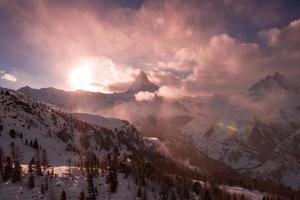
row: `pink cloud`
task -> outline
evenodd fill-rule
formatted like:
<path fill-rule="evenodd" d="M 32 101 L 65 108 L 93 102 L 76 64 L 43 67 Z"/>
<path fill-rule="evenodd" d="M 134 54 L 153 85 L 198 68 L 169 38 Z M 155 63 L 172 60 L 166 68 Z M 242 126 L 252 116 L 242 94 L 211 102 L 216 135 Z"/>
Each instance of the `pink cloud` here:
<path fill-rule="evenodd" d="M 140 92 L 136 94 L 135 93 L 135 97 L 136 101 L 153 101 L 155 98 L 155 94 L 150 92 L 141 92 L 143 91 Z"/>

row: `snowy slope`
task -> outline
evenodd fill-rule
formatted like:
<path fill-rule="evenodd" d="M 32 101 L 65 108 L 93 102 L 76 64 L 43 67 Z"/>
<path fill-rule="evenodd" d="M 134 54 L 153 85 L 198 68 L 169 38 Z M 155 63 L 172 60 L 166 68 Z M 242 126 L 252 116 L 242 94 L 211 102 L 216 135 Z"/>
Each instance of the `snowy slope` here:
<path fill-rule="evenodd" d="M 52 179 L 48 178 L 49 189 L 46 194 L 42 194 L 39 187 L 35 187 L 32 189 L 28 189 L 26 183 L 12 184 L 0 184 L 0 196 L 1 200 L 32 200 L 45 199 L 59 199 L 62 191 L 66 191 L 67 199 L 79 199 L 80 191 L 86 190 L 86 178 L 81 176 L 79 169 L 75 167 L 71 168 L 72 176 L 69 173 L 69 168 L 64 166 L 65 167 L 56 167 L 54 172 L 58 177 Z M 115 193 L 110 193 L 108 186 L 105 181 L 105 173 L 103 176 L 95 177 L 94 182 L 98 192 L 97 199 L 111 199 L 122 200 L 143 199 L 137 197 L 138 186 L 136 185 L 134 177 L 125 178 L 123 175 L 119 174 L 118 178 L 119 182 L 117 192 Z M 244 195 L 245 199 L 254 200 L 262 200 L 265 194 L 257 191 L 252 191 L 239 187 L 235 187 L 222 185 L 218 188 L 223 191 L 235 196 Z M 160 187 L 154 182 L 149 181 L 147 188 L 151 188 L 151 190 L 147 190 L 146 195 L 147 199 L 151 200 L 160 198 L 159 193 Z M 37 177 L 34 183 L 38 186 L 45 183 L 46 177 Z M 199 183 L 205 187 L 210 183 L 200 181 Z M 194 199 L 200 199 L 196 194 L 192 194 Z"/>
<path fill-rule="evenodd" d="M 188 97 L 175 102 L 169 102 L 161 100 L 136 102 L 132 93 L 99 94 L 81 91 L 73 92 L 54 92 L 49 89 L 42 89 L 38 90 L 26 88 L 19 89 L 24 93 L 36 99 L 56 105 L 73 112 L 100 113 L 106 116 L 122 118 L 132 122 L 136 127 L 141 128 L 140 124 L 155 132 L 152 122 L 161 118 L 169 118 L 170 120 L 164 120 L 164 124 L 183 124 L 178 129 L 198 147 L 199 153 L 220 161 L 242 172 L 259 177 L 270 178 L 294 187 L 299 187 L 300 183 L 299 156 L 299 121 L 300 103 L 299 86 L 291 83 L 281 74 L 276 73 L 260 80 L 244 92 L 230 95 L 215 95 L 211 97 Z M 142 71 L 132 86 L 135 92 L 148 88 L 147 90 L 152 91 L 152 85 Z M 178 121 L 172 122 L 175 117 L 180 118 L 187 116 L 193 118 L 187 125 Z M 178 130 L 168 130 L 169 141 L 176 142 Z M 95 118 L 85 116 L 82 120 L 95 124 Z M 145 136 L 156 136 L 164 131 L 160 130 L 154 134 Z"/>
<path fill-rule="evenodd" d="M 299 144 L 300 122 L 300 112 L 299 107 L 300 97 L 298 87 L 289 83 L 280 73 L 276 73 L 272 76 L 268 76 L 252 86 L 248 91 L 240 94 L 226 95 L 215 95 L 208 102 L 205 98 L 199 107 L 201 108 L 192 121 L 181 128 L 183 134 L 191 136 L 198 149 L 210 157 L 223 162 L 241 172 L 245 172 L 254 176 L 268 178 L 281 182 L 296 188 L 300 188 L 300 148 Z"/>
<path fill-rule="evenodd" d="M 16 91 L 0 88 L 0 120 L 1 128 L 0 145 L 5 155 L 10 155 L 11 147 L 12 143 L 19 148 L 21 155 L 21 159 L 23 174 L 23 181 L 18 183 L 13 184 L 10 180 L 0 183 L 0 199 L 40 199 L 44 198 L 48 199 L 59 198 L 62 190 L 66 191 L 68 199 L 78 199 L 81 190 L 86 190 L 86 177 L 81 175 L 78 168 L 72 165 L 79 162 L 78 149 L 91 152 L 100 157 L 104 157 L 107 153 L 111 153 L 117 148 L 121 155 L 131 154 L 138 157 L 140 152 L 144 160 L 150 159 L 158 160 L 162 164 L 166 164 L 173 167 L 173 170 L 177 168 L 175 163 L 164 159 L 161 155 L 153 151 L 153 141 L 148 139 L 143 139 L 134 128 L 128 122 L 115 119 L 109 119 L 99 116 L 95 116 L 84 114 L 69 114 L 42 103 L 34 100 Z M 116 192 L 112 193 L 108 191 L 108 186 L 105 180 L 109 171 L 104 170 L 102 175 L 93 177 L 93 179 L 98 191 L 97 199 L 135 199 L 137 195 L 138 186 L 136 182 L 136 175 L 131 175 L 126 179 L 123 174 L 118 173 L 118 188 Z M 58 175 L 51 179 L 49 175 L 39 176 L 35 176 L 35 186 L 31 189 L 28 188 L 28 180 L 27 165 L 32 158 L 36 156 L 37 150 L 27 143 L 37 140 L 41 150 L 46 150 L 50 166 L 54 166 L 54 173 Z M 163 183 L 147 180 L 147 188 L 143 187 L 146 193 L 147 199 L 157 199 L 161 194 L 161 188 Z M 49 189 L 44 196 L 41 192 L 41 185 L 45 183 L 47 177 Z M 183 173 L 190 173 L 193 171 L 186 167 L 178 165 L 179 172 Z M 169 171 L 162 167 L 163 173 L 169 174 Z M 196 194 L 190 193 L 195 199 L 200 198 Z M 67 165 L 71 163 L 71 170 Z M 175 193 L 176 197 L 182 195 Z M 81 141 L 85 141 L 83 145 Z M 176 171 L 172 172 L 176 175 Z"/>
<path fill-rule="evenodd" d="M 110 149 L 117 145 L 117 136 L 122 129 L 122 137 L 129 138 L 133 141 L 129 145 L 121 147 L 121 152 L 123 148 L 133 148 L 144 144 L 142 138 L 137 136 L 136 129 L 126 122 L 113 119 L 108 119 L 97 117 L 102 119 L 98 123 L 93 125 L 80 120 L 76 117 L 70 114 L 57 110 L 53 109 L 47 105 L 33 100 L 18 92 L 1 88 L 0 107 L 0 117 L 1 131 L 0 144 L 3 150 L 9 153 L 9 145 L 13 142 L 18 146 L 23 147 L 23 162 L 27 164 L 36 150 L 29 146 L 30 141 L 37 139 L 39 145 L 49 153 L 49 158 L 52 165 L 63 165 L 70 158 L 76 157 L 75 152 L 65 150 L 71 147 L 78 150 L 80 143 L 80 138 L 84 136 L 89 144 L 87 148 L 94 151 L 98 154 L 102 153 L 102 149 Z M 10 134 L 11 129 L 16 132 L 16 136 L 11 138 Z M 83 115 L 85 119 L 88 116 Z M 96 147 L 100 145 L 101 149 Z"/>

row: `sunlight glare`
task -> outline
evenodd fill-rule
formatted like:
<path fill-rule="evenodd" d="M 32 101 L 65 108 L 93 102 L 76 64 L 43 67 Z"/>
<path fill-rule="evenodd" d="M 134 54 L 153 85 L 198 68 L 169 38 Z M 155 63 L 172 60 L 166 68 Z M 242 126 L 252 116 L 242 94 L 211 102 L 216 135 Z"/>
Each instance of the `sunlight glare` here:
<path fill-rule="evenodd" d="M 90 89 L 92 80 L 90 71 L 88 68 L 88 67 L 83 66 L 81 67 L 76 68 L 71 72 L 70 77 L 70 83 L 72 87 L 72 88 L 77 90 L 79 89 L 84 90 L 88 90 Z"/>

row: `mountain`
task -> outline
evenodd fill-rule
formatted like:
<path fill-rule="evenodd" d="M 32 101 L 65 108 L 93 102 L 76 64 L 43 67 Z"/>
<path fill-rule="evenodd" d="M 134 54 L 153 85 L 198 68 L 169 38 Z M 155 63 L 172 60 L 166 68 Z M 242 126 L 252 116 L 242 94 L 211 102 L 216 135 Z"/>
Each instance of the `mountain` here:
<path fill-rule="evenodd" d="M 79 90 L 75 91 L 66 91 L 50 87 L 50 88 L 33 89 L 28 86 L 23 87 L 18 90 L 22 93 L 39 101 L 46 102 L 73 112 L 83 112 L 96 113 L 104 109 L 112 108 L 117 105 L 135 100 L 135 94 L 141 91 L 145 91 L 152 92 L 158 90 L 158 86 L 148 80 L 147 76 L 142 70 L 129 88 L 127 92 L 115 93 L 110 94 L 106 94 L 98 92 L 92 92 Z"/>
<path fill-rule="evenodd" d="M 151 82 L 149 80 L 147 76 L 144 71 L 140 71 L 140 72 L 133 83 L 129 86 L 128 91 L 128 92 L 133 93 L 137 93 L 141 91 L 143 92 L 147 91 L 148 92 L 154 92 L 158 90 L 159 88 L 158 86 Z"/>
<path fill-rule="evenodd" d="M 191 107 L 198 110 L 192 121 L 181 127 L 181 133 L 192 138 L 193 144 L 202 152 L 209 157 L 218 160 L 239 171 L 258 177 L 270 178 L 276 181 L 296 188 L 300 187 L 300 150 L 299 142 L 300 136 L 300 96 L 298 86 L 291 83 L 282 74 L 276 73 L 272 76 L 268 76 L 251 86 L 249 90 L 242 93 L 227 95 L 214 95 L 209 100 L 198 98 Z"/>
<path fill-rule="evenodd" d="M 296 85 L 289 82 L 283 75 L 278 72 L 275 72 L 274 75 L 270 76 L 271 75 L 266 76 L 265 78 L 260 80 L 256 83 L 251 86 L 248 90 L 251 93 L 262 93 L 268 91 L 281 90 L 279 89 L 294 92 L 298 94 L 299 94 L 300 90 L 300 87 Z"/>
<path fill-rule="evenodd" d="M 111 94 L 94 93 L 81 91 L 73 92 L 64 92 L 59 99 L 64 99 L 64 94 L 69 101 L 64 100 L 60 105 L 58 100 L 53 101 L 50 97 L 56 99 L 51 90 L 49 95 L 38 90 L 36 94 L 20 89 L 20 91 L 38 100 L 56 105 L 72 112 L 80 112 L 95 113 L 105 111 L 106 116 L 116 116 L 128 119 L 147 137 L 158 137 L 169 151 L 171 149 L 172 156 L 182 160 L 188 160 L 198 166 L 202 158 L 216 160 L 222 162 L 240 172 L 256 177 L 269 178 L 273 180 L 296 188 L 300 187 L 299 156 L 299 140 L 300 98 L 297 85 L 291 83 L 282 74 L 276 73 L 257 82 L 246 91 L 229 95 L 215 95 L 211 97 L 189 97 L 173 102 L 168 102 L 161 100 L 153 102 L 136 102 L 131 92 Z M 139 83 L 145 80 L 143 73 L 140 73 Z M 204 165 L 209 168 L 220 165 L 214 164 Z M 128 95 L 131 98 L 126 99 L 124 94 Z"/>
<path fill-rule="evenodd" d="M 177 199 L 200 198 L 208 195 L 218 199 L 235 194 L 235 198 L 244 196 L 254 199 L 260 199 L 267 194 L 250 190 L 254 188 L 258 189 L 265 185 L 263 191 L 288 197 L 295 194 L 290 189 L 282 186 L 277 186 L 273 183 L 260 181 L 238 173 L 219 162 L 194 153 L 195 160 L 189 163 L 179 162 L 171 151 L 168 158 L 162 151 L 166 145 L 158 140 L 155 141 L 142 137 L 136 129 L 126 121 L 85 114 L 71 114 L 51 105 L 37 101 L 17 91 L 0 88 L 0 164 L 0 170 L 4 175 L 0 180 L 0 199 L 49 199 L 58 198 L 61 193 L 65 191 L 69 199 L 78 199 L 80 191 L 85 191 L 87 195 L 95 195 L 99 198 L 124 199 L 132 199 L 144 195 L 149 199 L 164 198 L 174 195 Z M 190 146 L 179 143 L 180 147 L 185 155 L 190 151 Z M 18 163 L 22 164 L 21 167 L 20 180 L 13 178 L 16 176 Z M 246 186 L 250 183 L 254 183 L 249 190 L 236 186 Z M 271 189 L 275 187 L 280 187 L 280 193 Z M 98 191 L 89 189 L 91 184 Z M 220 186 L 211 186 L 210 181 Z M 173 149 L 179 148 L 173 145 Z M 202 163 L 193 166 L 197 162 Z M 40 169 L 42 164 L 44 171 Z"/>

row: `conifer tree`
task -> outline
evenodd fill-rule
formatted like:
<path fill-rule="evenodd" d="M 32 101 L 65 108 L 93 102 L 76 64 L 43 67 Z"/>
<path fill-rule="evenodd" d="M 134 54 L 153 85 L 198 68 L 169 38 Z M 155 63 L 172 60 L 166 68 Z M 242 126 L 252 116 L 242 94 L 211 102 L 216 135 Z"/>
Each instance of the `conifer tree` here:
<path fill-rule="evenodd" d="M 60 200 L 67 200 L 67 196 L 65 191 L 63 190 L 60 197 Z"/>
<path fill-rule="evenodd" d="M 43 174 L 41 167 L 40 156 L 39 148 L 38 150 L 37 148 L 36 155 L 36 173 L 38 176 L 42 176 Z"/>
<path fill-rule="evenodd" d="M 22 168 L 19 161 L 16 161 L 16 163 L 13 169 L 12 177 L 12 181 L 13 183 L 20 182 L 22 177 Z"/>
<path fill-rule="evenodd" d="M 4 177 L 3 162 L 4 154 L 2 149 L 0 146 L 0 171 L 1 177 L 4 181 Z"/>
<path fill-rule="evenodd" d="M 111 169 L 110 167 L 109 172 L 106 178 L 106 182 L 109 186 L 109 189 L 111 193 L 112 193 L 116 192 L 118 184 L 118 181 L 117 174 L 114 169 Z"/>
<path fill-rule="evenodd" d="M 47 153 L 45 149 L 43 149 L 42 154 L 42 162 L 41 160 L 42 164 L 41 162 L 43 169 L 43 171 L 44 173 L 47 168 L 49 163 L 48 161 L 48 158 Z"/>
<path fill-rule="evenodd" d="M 94 189 L 93 179 L 92 175 L 88 175 L 87 180 L 87 187 L 88 185 L 87 191 L 87 195 L 86 200 L 96 200 L 96 197 Z"/>
<path fill-rule="evenodd" d="M 79 200 L 87 200 L 85 199 L 85 195 L 84 191 L 81 191 L 80 193 Z"/>
<path fill-rule="evenodd" d="M 37 150 L 39 149 L 39 145 L 36 137 L 33 143 L 32 142 L 32 147 Z"/>
<path fill-rule="evenodd" d="M 7 155 L 6 161 L 6 165 L 4 169 L 4 180 L 8 180 L 12 175 L 13 170 L 13 166 L 11 158 L 8 156 Z"/>
<path fill-rule="evenodd" d="M 48 189 L 48 175 L 45 179 L 45 191 L 49 190 Z"/>
<path fill-rule="evenodd" d="M 32 158 L 28 165 L 28 172 L 33 172 L 33 165 L 35 165 L 35 161 L 34 158 Z"/>
<path fill-rule="evenodd" d="M 28 177 L 28 188 L 31 189 L 35 187 L 35 182 L 34 177 L 32 173 L 30 173 Z"/>
<path fill-rule="evenodd" d="M 41 194 L 44 195 L 45 193 L 45 188 L 43 183 L 41 186 Z"/>
<path fill-rule="evenodd" d="M 137 193 L 137 197 L 140 198 L 142 197 L 141 187 L 139 187 Z"/>

